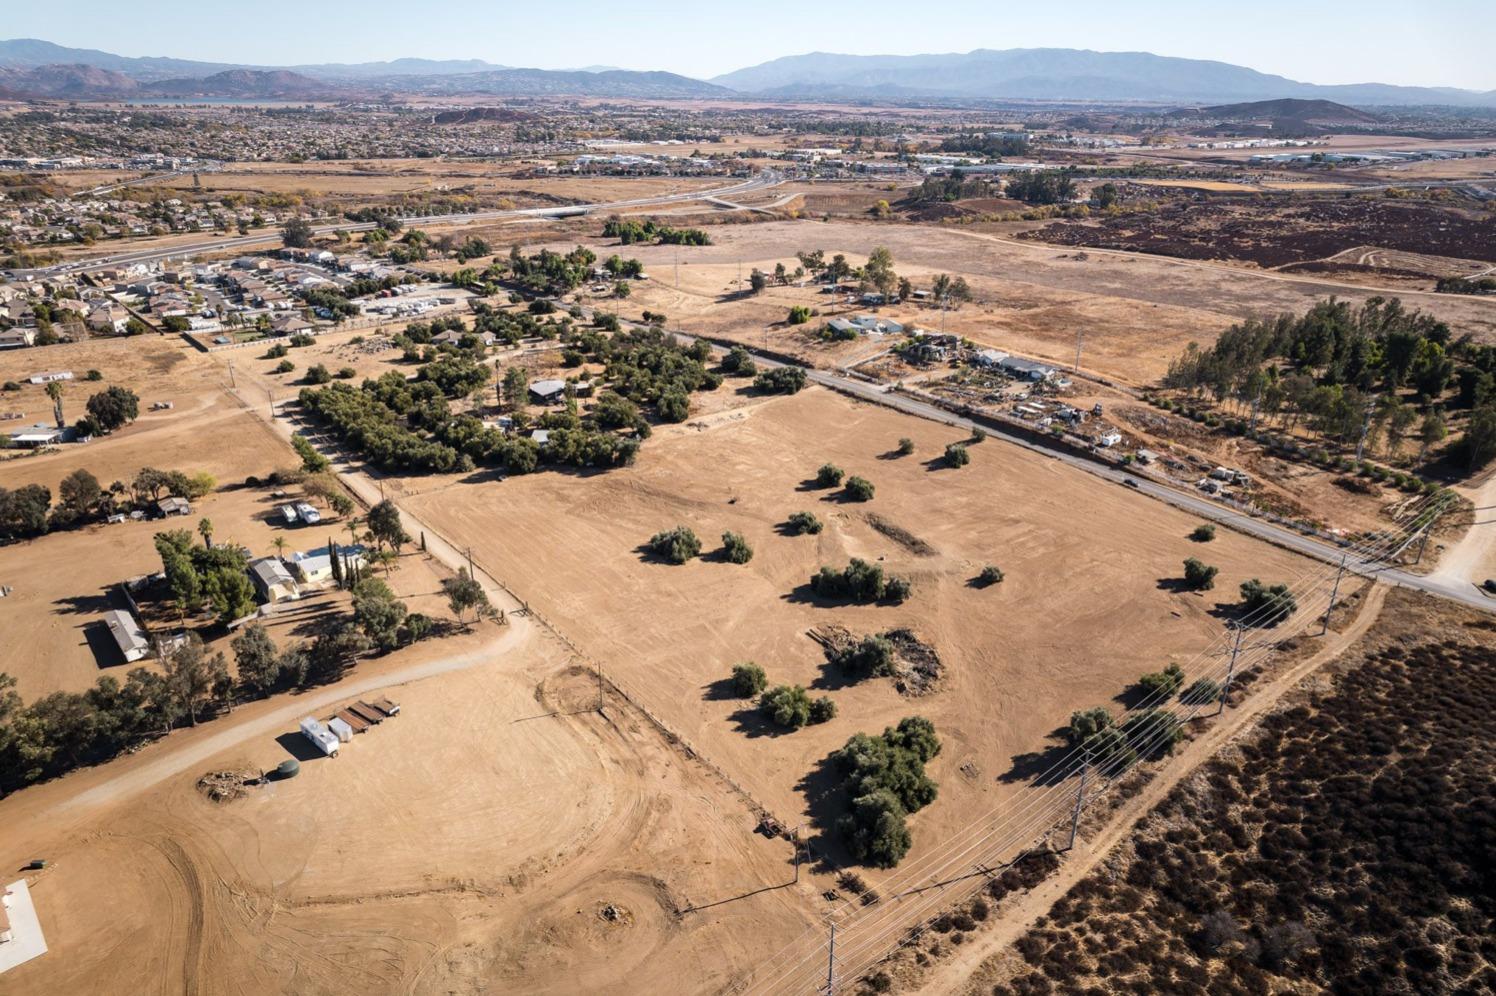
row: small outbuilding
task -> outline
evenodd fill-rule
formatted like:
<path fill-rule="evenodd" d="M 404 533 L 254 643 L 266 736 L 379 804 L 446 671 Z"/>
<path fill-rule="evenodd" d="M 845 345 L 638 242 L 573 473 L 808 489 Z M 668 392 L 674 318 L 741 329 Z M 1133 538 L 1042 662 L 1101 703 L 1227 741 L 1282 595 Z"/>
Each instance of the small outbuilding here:
<path fill-rule="evenodd" d="M 150 654 L 150 642 L 145 631 L 131 613 L 120 609 L 112 609 L 105 613 L 104 620 L 112 637 L 118 646 L 126 662 L 135 662 L 143 659 Z"/>
<path fill-rule="evenodd" d="M 537 404 L 550 404 L 555 403 L 563 397 L 566 385 L 565 380 L 553 379 L 535 381 L 530 384 L 528 389 L 531 399 Z"/>

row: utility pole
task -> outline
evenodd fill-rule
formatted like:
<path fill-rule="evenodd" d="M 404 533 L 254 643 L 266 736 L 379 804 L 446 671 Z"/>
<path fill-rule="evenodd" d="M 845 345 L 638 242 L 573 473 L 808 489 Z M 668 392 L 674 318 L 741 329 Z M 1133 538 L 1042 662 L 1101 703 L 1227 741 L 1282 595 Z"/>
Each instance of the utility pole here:
<path fill-rule="evenodd" d="M 1244 627 L 1236 626 L 1235 637 L 1227 674 L 1219 695 L 1218 708 L 1215 715 L 1220 715 L 1224 710 L 1225 703 L 1234 674 L 1241 644 Z"/>
<path fill-rule="evenodd" d="M 466 551 L 466 557 L 468 565 L 468 570 L 469 578 L 471 579 L 475 577 L 471 551 L 471 547 L 469 546 Z"/>
<path fill-rule="evenodd" d="M 831 924 L 826 989 L 827 996 L 834 996 L 835 988 L 835 980 L 834 969 L 836 926 L 834 920 Z"/>
<path fill-rule="evenodd" d="M 236 378 L 232 359 L 228 359 L 228 371 L 231 382 L 231 389 L 236 388 Z"/>
<path fill-rule="evenodd" d="M 1419 545 L 1418 552 L 1415 559 L 1415 565 L 1420 563 L 1432 528 L 1432 521 L 1424 530 Z"/>
<path fill-rule="evenodd" d="M 1330 601 L 1325 613 L 1321 634 L 1322 637 L 1327 633 L 1329 621 L 1337 600 L 1339 586 L 1345 569 L 1347 554 L 1343 554 L 1340 563 L 1332 590 Z"/>
<path fill-rule="evenodd" d="M 1083 806 L 1085 785 L 1090 764 L 1085 764 L 1082 768 L 1070 828 L 1069 840 L 1066 851 L 1073 849 L 1078 831 L 1078 824 Z"/>
<path fill-rule="evenodd" d="M 1083 339 L 1083 330 L 1078 329 L 1076 341 L 1076 357 L 1072 373 L 1079 374 L 1081 362 Z"/>

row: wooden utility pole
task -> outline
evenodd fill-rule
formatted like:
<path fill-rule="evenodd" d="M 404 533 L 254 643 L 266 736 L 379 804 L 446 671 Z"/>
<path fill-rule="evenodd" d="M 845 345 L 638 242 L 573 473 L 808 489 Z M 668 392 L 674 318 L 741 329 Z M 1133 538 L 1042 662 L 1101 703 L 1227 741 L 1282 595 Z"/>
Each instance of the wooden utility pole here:
<path fill-rule="evenodd" d="M 835 988 L 835 966 L 834 962 L 835 952 L 836 925 L 833 920 L 830 931 L 830 941 L 828 953 L 828 963 L 826 989 L 827 996 L 834 996 Z"/>
<path fill-rule="evenodd" d="M 1078 375 L 1080 370 L 1083 342 L 1083 330 L 1077 329 L 1076 355 L 1073 372 Z"/>

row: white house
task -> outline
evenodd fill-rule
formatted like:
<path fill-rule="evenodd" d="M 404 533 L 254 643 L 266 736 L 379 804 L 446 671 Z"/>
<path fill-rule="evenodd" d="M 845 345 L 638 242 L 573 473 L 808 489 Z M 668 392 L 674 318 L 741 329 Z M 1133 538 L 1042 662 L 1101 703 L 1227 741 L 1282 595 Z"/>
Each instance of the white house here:
<path fill-rule="evenodd" d="M 118 609 L 112 609 L 105 613 L 104 620 L 112 636 L 119 648 L 126 662 L 136 662 L 148 656 L 150 651 L 150 643 L 143 629 L 131 613 Z"/>

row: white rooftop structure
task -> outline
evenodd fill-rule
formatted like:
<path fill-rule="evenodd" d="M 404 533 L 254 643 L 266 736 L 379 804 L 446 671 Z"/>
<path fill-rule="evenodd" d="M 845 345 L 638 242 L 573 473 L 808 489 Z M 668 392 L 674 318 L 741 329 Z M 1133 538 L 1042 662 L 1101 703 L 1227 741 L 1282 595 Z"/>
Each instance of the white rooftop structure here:
<path fill-rule="evenodd" d="M 118 609 L 112 609 L 105 613 L 104 620 L 127 663 L 139 661 L 150 653 L 150 643 L 145 632 L 133 615 L 126 611 Z"/>

